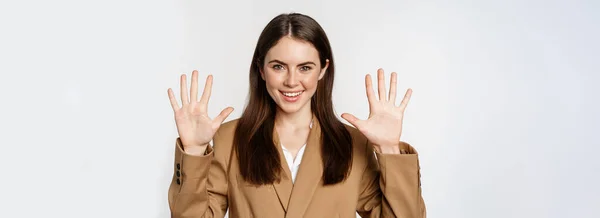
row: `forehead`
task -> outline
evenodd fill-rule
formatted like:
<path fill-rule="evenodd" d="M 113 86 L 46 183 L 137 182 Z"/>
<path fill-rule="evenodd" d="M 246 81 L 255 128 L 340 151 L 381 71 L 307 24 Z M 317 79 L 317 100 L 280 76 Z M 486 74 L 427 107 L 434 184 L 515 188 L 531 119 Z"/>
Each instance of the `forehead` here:
<path fill-rule="evenodd" d="M 265 58 L 266 62 L 276 59 L 280 61 L 284 62 L 288 64 L 296 64 L 304 62 L 311 61 L 318 63 L 319 59 L 319 54 L 315 47 L 309 42 L 300 40 L 287 36 L 285 36 L 278 41 L 276 45 L 271 48 L 267 53 Z"/>

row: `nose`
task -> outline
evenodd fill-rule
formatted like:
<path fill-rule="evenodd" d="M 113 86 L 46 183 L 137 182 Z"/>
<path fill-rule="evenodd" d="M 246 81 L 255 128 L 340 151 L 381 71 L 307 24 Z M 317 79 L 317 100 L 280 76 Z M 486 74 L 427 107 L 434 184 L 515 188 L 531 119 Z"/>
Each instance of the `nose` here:
<path fill-rule="evenodd" d="M 295 70 L 289 70 L 287 74 L 287 77 L 284 82 L 284 85 L 290 87 L 295 87 L 300 84 L 299 83 Z"/>

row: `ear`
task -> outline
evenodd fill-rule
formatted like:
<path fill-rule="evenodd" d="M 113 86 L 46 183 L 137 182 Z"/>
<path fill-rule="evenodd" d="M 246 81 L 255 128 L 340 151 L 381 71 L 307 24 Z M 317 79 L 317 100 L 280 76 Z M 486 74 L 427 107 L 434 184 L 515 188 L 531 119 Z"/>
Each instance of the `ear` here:
<path fill-rule="evenodd" d="M 263 69 L 263 67 L 261 66 L 257 67 L 259 68 L 259 71 L 262 79 L 265 80 Z"/>
<path fill-rule="evenodd" d="M 326 72 L 329 65 L 329 59 L 326 59 L 326 63 L 324 67 L 322 68 L 319 76 L 319 80 L 322 79 Z"/>

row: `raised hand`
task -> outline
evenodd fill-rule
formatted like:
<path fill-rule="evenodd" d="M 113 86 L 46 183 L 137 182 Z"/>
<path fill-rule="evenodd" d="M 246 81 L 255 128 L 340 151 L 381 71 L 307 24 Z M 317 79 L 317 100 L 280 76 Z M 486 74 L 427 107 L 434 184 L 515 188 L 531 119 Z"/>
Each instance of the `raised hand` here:
<path fill-rule="evenodd" d="M 211 93 L 213 76 L 209 75 L 207 78 L 203 93 L 200 100 L 197 100 L 198 88 L 198 73 L 195 69 L 192 73 L 192 80 L 191 85 L 190 98 L 188 99 L 186 75 L 182 73 L 180 81 L 180 86 L 182 107 L 179 106 L 171 88 L 168 89 L 168 95 L 174 112 L 177 130 L 185 152 L 190 154 L 197 155 L 203 154 L 207 146 L 222 123 L 229 115 L 233 111 L 233 107 L 228 107 L 221 111 L 219 115 L 213 119 L 209 118 L 207 110 Z"/>
<path fill-rule="evenodd" d="M 369 104 L 370 113 L 367 120 L 360 120 L 353 115 L 346 113 L 342 114 L 342 117 L 364 134 L 370 142 L 374 144 L 377 151 L 384 153 L 398 153 L 400 137 L 402 132 L 402 123 L 405 109 L 410 99 L 412 93 L 412 89 L 408 89 L 400 105 L 396 107 L 396 95 L 397 75 L 394 71 L 391 75 L 390 89 L 388 98 L 386 98 L 384 73 L 383 69 L 379 69 L 377 77 L 378 79 L 378 98 L 373 92 L 371 77 L 368 73 L 365 78 L 366 92 Z"/>

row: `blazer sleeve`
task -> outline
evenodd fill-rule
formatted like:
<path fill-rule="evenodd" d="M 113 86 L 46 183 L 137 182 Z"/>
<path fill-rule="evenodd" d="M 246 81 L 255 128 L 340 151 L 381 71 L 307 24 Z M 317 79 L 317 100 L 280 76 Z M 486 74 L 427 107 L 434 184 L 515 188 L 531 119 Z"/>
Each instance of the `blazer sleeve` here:
<path fill-rule="evenodd" d="M 366 218 L 392 217 L 405 218 L 426 218 L 426 210 L 423 198 L 421 193 L 420 170 L 417 152 L 413 147 L 404 142 L 400 142 L 402 147 L 406 150 L 408 154 L 382 154 L 378 152 L 374 152 L 372 144 L 367 143 L 366 152 L 368 163 L 364 171 L 360 186 L 360 193 L 357 207 L 357 211 L 361 217 Z"/>
<path fill-rule="evenodd" d="M 218 152 L 225 152 L 215 147 L 214 149 L 208 146 L 204 156 L 196 156 L 185 153 L 182 148 L 182 144 L 179 137 L 176 141 L 175 158 L 175 166 L 173 178 L 168 191 L 168 200 L 172 218 L 220 218 L 224 217 L 228 207 L 227 192 L 228 194 L 227 175 L 227 156 Z"/>

